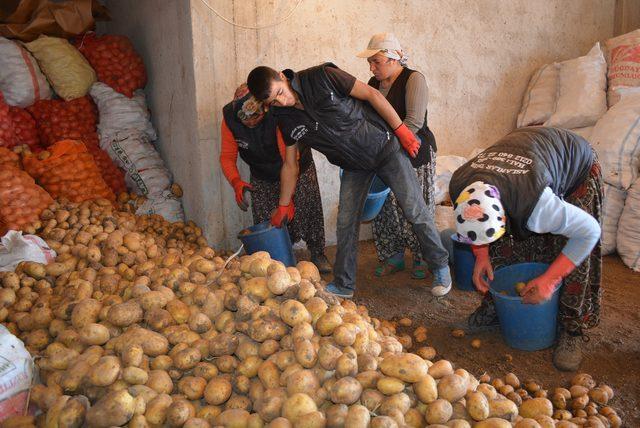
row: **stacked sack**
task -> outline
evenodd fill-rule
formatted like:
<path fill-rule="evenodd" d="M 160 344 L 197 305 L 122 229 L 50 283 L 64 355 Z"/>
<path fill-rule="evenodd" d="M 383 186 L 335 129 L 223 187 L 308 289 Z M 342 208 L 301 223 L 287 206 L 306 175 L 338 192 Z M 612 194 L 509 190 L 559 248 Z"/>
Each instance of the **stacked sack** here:
<path fill-rule="evenodd" d="M 134 95 L 135 90 L 144 88 L 147 78 L 145 68 L 142 60 L 135 50 L 132 44 L 125 36 L 113 35 L 97 36 L 93 33 L 87 33 L 77 41 L 76 45 L 80 52 L 84 55 L 96 72 L 99 81 L 106 84 L 116 91 L 130 98 Z"/>
<path fill-rule="evenodd" d="M 597 43 L 586 56 L 558 63 L 544 65 L 534 73 L 525 92 L 521 109 L 517 121 L 517 127 L 538 125 L 553 126 L 568 128 L 590 141 L 597 152 L 602 169 L 604 184 L 604 198 L 602 210 L 602 244 L 603 254 L 611 254 L 617 249 L 625 263 L 636 270 L 639 266 L 640 238 L 624 231 L 632 227 L 622 227 L 622 215 L 630 189 L 638 180 L 640 165 L 640 75 L 627 72 L 634 69 L 640 69 L 640 57 L 636 53 L 640 48 L 640 29 L 606 41 L 604 54 Z M 637 207 L 630 207 L 626 212 L 635 212 Z M 631 213 L 623 218 L 632 218 Z"/>
<path fill-rule="evenodd" d="M 54 198 L 62 197 L 72 202 L 81 202 L 101 198 L 115 201 L 115 196 L 102 177 L 93 158 L 82 141 L 70 140 L 63 140 L 56 143 L 43 152 L 37 155 L 27 153 L 23 158 L 23 164 L 27 172 Z"/>
<path fill-rule="evenodd" d="M 125 179 L 128 187 L 136 190 L 138 194 L 144 195 L 148 200 L 138 208 L 137 214 L 158 214 L 171 222 L 184 221 L 184 215 L 178 195 L 171 191 L 171 175 L 160 156 L 151 143 L 157 136 L 150 119 L 144 94 L 141 90 L 135 90 L 132 99 L 116 91 L 108 85 L 98 82 L 92 86 L 90 93 L 98 107 L 99 115 L 98 131 L 100 138 L 100 145 L 125 172 Z"/>
<path fill-rule="evenodd" d="M 19 168 L 19 162 L 16 155 L 4 148 L 0 148 L 0 235 L 4 235 L 9 230 L 20 230 L 37 222 L 42 211 L 53 203 L 51 196 L 42 188 L 36 184 L 31 176 Z"/>

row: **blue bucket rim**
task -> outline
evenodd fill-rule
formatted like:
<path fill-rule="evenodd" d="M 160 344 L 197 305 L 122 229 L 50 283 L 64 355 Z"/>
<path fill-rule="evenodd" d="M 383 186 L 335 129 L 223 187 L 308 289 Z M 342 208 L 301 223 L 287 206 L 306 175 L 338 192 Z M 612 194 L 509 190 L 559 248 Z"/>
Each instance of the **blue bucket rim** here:
<path fill-rule="evenodd" d="M 368 193 L 368 198 L 376 198 L 387 195 L 389 194 L 391 190 L 388 186 L 386 189 L 379 192 L 373 193 Z"/>
<path fill-rule="evenodd" d="M 243 238 L 245 238 L 251 236 L 255 236 L 269 232 L 276 227 L 270 224 L 270 220 L 266 221 L 262 222 L 255 225 L 248 228 L 242 229 L 245 230 L 249 230 L 253 227 L 265 224 L 265 223 L 269 223 L 269 227 L 266 228 L 262 230 L 256 231 L 251 231 L 251 233 L 245 234 L 241 234 L 241 232 L 238 233 L 237 238 L 241 240 Z M 284 223 L 282 228 L 285 228 L 286 226 Z"/>
<path fill-rule="evenodd" d="M 493 289 L 492 282 L 489 286 L 489 292 L 495 297 L 505 300 L 522 302 L 522 296 L 514 296 L 501 294 Z M 549 266 L 549 263 L 535 262 L 525 262 L 521 263 L 516 263 L 508 266 L 504 266 L 495 270 L 494 273 L 494 277 L 495 279 L 495 274 L 505 269 L 510 268 L 514 266 L 525 264 L 531 265 L 532 264 Z M 552 297 L 559 292 L 561 287 L 556 287 L 555 291 L 552 293 Z M 546 303 L 545 301 L 541 303 Z"/>
<path fill-rule="evenodd" d="M 369 197 L 378 197 L 384 195 L 388 195 L 388 192 L 389 194 L 391 190 L 390 188 L 379 176 L 375 175 L 372 181 L 372 185 L 376 177 L 387 187 L 385 189 L 379 192 L 373 192 L 375 193 L 367 192 L 368 196 Z M 344 169 L 340 168 L 339 172 L 339 176 L 340 180 L 342 178 L 343 170 Z"/>

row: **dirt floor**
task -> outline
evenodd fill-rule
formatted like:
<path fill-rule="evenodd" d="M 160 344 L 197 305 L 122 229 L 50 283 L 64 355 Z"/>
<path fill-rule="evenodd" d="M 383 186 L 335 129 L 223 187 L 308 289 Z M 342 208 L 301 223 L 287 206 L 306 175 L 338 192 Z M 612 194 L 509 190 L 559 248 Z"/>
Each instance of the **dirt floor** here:
<path fill-rule="evenodd" d="M 417 326 L 424 325 L 428 330 L 428 341 L 418 346 L 434 346 L 438 352 L 436 359 L 445 358 L 478 376 L 486 372 L 492 376 L 501 376 L 512 371 L 521 379 L 535 379 L 549 389 L 559 386 L 567 386 L 573 374 L 556 371 L 551 361 L 552 349 L 533 352 L 518 351 L 507 346 L 498 331 L 488 332 L 461 338 L 452 338 L 451 331 L 457 325 L 463 325 L 480 300 L 477 293 L 460 291 L 454 288 L 445 298 L 437 299 L 432 297 L 427 286 L 431 280 L 412 280 L 407 270 L 385 278 L 378 278 L 373 275 L 377 262 L 373 242 L 363 242 L 360 246 L 358 261 L 357 291 L 354 299 L 356 303 L 366 305 L 372 316 L 391 320 L 409 316 L 414 322 L 411 328 L 398 327 L 400 333 L 412 333 Z M 616 394 L 611 404 L 619 413 L 627 427 L 640 427 L 640 275 L 627 268 L 617 256 L 605 257 L 603 286 L 605 291 L 601 325 L 590 333 L 590 341 L 585 344 L 585 356 L 580 371 L 590 373 L 596 381 L 606 383 L 613 387 Z M 470 345 L 471 339 L 478 337 L 482 342 L 480 349 L 473 349 Z M 329 259 L 333 260 L 335 246 L 328 250 Z"/>

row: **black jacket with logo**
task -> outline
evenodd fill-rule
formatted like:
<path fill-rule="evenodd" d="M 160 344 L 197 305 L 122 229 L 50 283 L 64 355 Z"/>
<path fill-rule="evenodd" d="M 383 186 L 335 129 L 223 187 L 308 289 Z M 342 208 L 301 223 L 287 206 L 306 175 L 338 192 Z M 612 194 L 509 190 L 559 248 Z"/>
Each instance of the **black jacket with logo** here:
<path fill-rule="evenodd" d="M 540 127 L 526 127 L 512 132 L 456 170 L 452 177 L 449 188 L 451 199 L 454 203 L 464 188 L 478 180 L 497 187 L 506 213 L 508 232 L 518 239 L 525 239 L 533 233 L 525 226 L 545 187 L 550 187 L 555 194 L 561 197 L 566 197 L 575 191 L 587 178 L 594 159 L 593 150 L 588 142 L 576 134 L 560 128 Z"/>
<path fill-rule="evenodd" d="M 347 170 L 362 170 L 373 171 L 388 156 L 399 148 L 395 136 L 387 124 L 375 111 L 370 104 L 349 96 L 339 96 L 325 71 L 327 67 L 337 67 L 330 62 L 295 73 L 290 70 L 284 70 L 290 79 L 292 87 L 297 93 L 309 119 L 302 124 L 300 111 L 294 107 L 277 107 L 272 109 L 282 132 L 290 139 L 303 146 L 310 147 L 324 154 L 331 163 Z"/>
<path fill-rule="evenodd" d="M 412 73 L 418 72 L 403 66 L 403 70 L 390 87 L 386 97 L 390 104 L 392 105 L 402 121 L 404 121 L 406 116 L 406 87 L 408 80 Z M 437 149 L 435 138 L 428 126 L 427 117 L 427 112 L 425 112 L 424 122 L 422 127 L 418 131 L 416 135 L 421 139 L 422 143 L 419 151 L 416 157 L 411 159 L 412 165 L 416 168 L 430 162 L 431 158 L 429 148 L 432 148 L 434 153 L 438 150 Z M 367 84 L 379 90 L 380 82 L 373 76 Z"/>

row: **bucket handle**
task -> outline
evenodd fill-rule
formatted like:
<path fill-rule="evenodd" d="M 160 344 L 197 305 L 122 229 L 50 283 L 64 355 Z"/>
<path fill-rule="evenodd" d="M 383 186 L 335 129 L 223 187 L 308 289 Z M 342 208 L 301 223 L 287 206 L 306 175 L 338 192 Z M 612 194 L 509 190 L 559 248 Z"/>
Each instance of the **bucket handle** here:
<path fill-rule="evenodd" d="M 221 276 L 224 272 L 229 263 L 241 253 L 244 248 L 244 244 L 241 244 L 237 251 L 227 258 L 219 274 L 218 274 L 214 280 L 207 284 L 207 286 L 208 286 L 216 282 Z"/>

